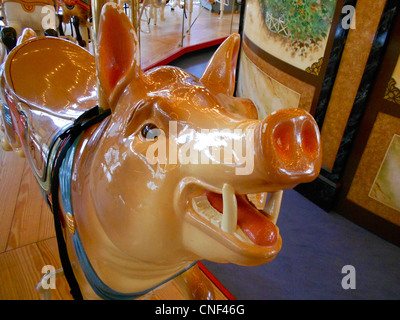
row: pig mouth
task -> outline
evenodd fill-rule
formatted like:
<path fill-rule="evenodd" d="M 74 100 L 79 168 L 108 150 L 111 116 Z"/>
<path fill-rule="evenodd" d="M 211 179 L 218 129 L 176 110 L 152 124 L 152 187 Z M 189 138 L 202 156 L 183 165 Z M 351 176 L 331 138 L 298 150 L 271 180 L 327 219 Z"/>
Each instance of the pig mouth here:
<path fill-rule="evenodd" d="M 191 198 L 191 216 L 208 227 L 209 233 L 228 243 L 230 247 L 239 248 L 244 253 L 249 250 L 254 252 L 254 247 L 262 254 L 266 255 L 266 251 L 271 256 L 275 255 L 279 250 L 281 245 L 281 241 L 278 228 L 276 224 L 280 210 L 282 195 L 283 191 L 279 191 L 270 193 L 250 194 L 236 194 L 233 188 L 229 185 L 225 184 L 220 193 L 215 192 L 204 189 L 202 193 Z"/>

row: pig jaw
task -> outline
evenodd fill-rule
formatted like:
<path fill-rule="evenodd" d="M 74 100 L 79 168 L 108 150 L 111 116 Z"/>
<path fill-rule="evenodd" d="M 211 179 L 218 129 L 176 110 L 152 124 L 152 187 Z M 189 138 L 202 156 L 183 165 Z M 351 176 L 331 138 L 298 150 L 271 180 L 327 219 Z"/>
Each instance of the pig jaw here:
<path fill-rule="evenodd" d="M 232 196 L 232 186 L 226 184 L 220 189 L 187 178 L 180 184 L 185 186 L 183 191 L 179 196 L 176 192 L 176 210 L 181 212 L 184 218 L 182 233 L 183 246 L 189 251 L 195 254 L 197 259 L 204 259 L 221 263 L 232 263 L 251 266 L 264 264 L 275 258 L 281 248 L 282 240 L 279 234 L 279 230 L 275 224 L 279 214 L 282 191 L 271 194 L 269 202 L 265 206 L 266 211 L 256 209 L 264 206 L 265 202 L 261 204 L 246 200 L 254 197 L 254 195 L 243 195 L 237 196 L 238 201 L 245 201 L 249 210 L 260 211 L 251 214 L 259 215 L 260 220 L 268 220 L 269 227 L 274 228 L 272 239 L 261 244 L 257 244 L 242 229 L 246 229 L 240 223 L 242 206 L 238 205 L 238 211 L 236 217 L 232 217 L 232 208 L 236 206 L 231 202 L 236 202 Z M 221 199 L 221 205 L 216 204 L 210 197 L 210 192 Z M 266 194 L 258 194 L 262 198 L 266 199 Z"/>

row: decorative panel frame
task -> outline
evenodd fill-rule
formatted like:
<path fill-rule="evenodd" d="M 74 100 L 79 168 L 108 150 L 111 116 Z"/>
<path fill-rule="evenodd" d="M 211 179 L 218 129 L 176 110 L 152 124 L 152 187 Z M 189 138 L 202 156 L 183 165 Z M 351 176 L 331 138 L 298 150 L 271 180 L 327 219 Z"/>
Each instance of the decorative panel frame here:
<path fill-rule="evenodd" d="M 249 71 L 243 69 L 244 59 L 249 60 L 258 68 L 260 72 L 295 92 L 300 96 L 300 100 L 297 106 L 308 111 L 314 115 L 316 110 L 331 52 L 337 27 L 340 22 L 341 12 L 343 5 L 343 0 L 336 0 L 334 8 L 332 8 L 332 14 L 330 26 L 322 40 L 319 51 L 306 63 L 302 63 L 303 58 L 296 53 L 293 59 L 290 58 L 293 52 L 297 52 L 296 48 L 292 48 L 294 42 L 284 39 L 278 35 L 274 35 L 268 28 L 264 22 L 265 14 L 262 12 L 260 0 L 246 0 L 242 37 L 242 50 L 240 55 L 237 90 L 237 95 L 254 99 L 256 92 L 245 92 L 243 82 L 243 74 Z M 275 45 L 275 52 L 268 52 L 268 47 L 265 42 L 272 36 L 276 37 L 272 41 L 281 41 L 285 47 L 280 52 L 279 45 Z M 274 110 L 260 110 L 262 108 L 258 106 L 262 117 Z M 313 50 L 309 50 L 310 55 L 314 54 Z M 282 107 L 290 107 L 293 105 L 286 105 Z"/>
<path fill-rule="evenodd" d="M 344 175 L 342 188 L 338 196 L 337 211 L 380 236 L 400 246 L 400 188 L 397 180 L 400 175 L 400 106 L 397 98 L 398 90 L 396 78 L 400 77 L 400 15 L 397 13 L 397 20 L 390 34 L 389 41 L 366 108 Z"/>

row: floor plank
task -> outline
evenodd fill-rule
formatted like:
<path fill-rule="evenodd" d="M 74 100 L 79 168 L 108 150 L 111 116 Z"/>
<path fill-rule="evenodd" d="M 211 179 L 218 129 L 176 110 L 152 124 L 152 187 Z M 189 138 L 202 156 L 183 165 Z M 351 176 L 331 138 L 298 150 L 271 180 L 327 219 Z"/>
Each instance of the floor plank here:
<path fill-rule="evenodd" d="M 23 174 L 25 160 L 21 158 L 12 152 L 5 152 L 0 147 L 0 222 L 0 252 L 5 252 L 11 229 L 12 222 L 16 205 L 19 192 L 20 184 Z"/>
<path fill-rule="evenodd" d="M 56 236 L 55 232 L 53 216 L 51 211 L 47 204 L 46 200 L 43 197 L 42 200 L 41 215 L 40 219 L 39 234 L 41 240 L 48 239 Z"/>
<path fill-rule="evenodd" d="M 13 221 L 7 246 L 7 251 L 13 249 L 24 246 L 42 239 L 39 233 L 41 213 L 42 209 L 42 196 L 33 174 L 29 166 L 27 161 L 25 161 L 24 169 L 14 213 Z"/>
<path fill-rule="evenodd" d="M 42 255 L 45 264 L 53 266 L 56 270 L 62 268 L 59 256 L 57 242 L 56 238 L 52 238 L 50 239 L 38 242 L 38 247 Z M 56 279 L 56 289 L 51 291 L 53 300 L 71 300 L 73 299 L 69 292 L 70 290 L 68 283 L 64 275 Z"/>
<path fill-rule="evenodd" d="M 1 286 L 0 295 L 0 299 L 9 300 L 7 299 L 34 300 L 40 299 L 39 294 L 35 291 L 35 287 L 41 278 L 41 272 L 44 262 L 41 254 L 36 243 L 6 252 L 0 255 L 0 268 L 3 272 L 0 272 L 0 280 Z"/>

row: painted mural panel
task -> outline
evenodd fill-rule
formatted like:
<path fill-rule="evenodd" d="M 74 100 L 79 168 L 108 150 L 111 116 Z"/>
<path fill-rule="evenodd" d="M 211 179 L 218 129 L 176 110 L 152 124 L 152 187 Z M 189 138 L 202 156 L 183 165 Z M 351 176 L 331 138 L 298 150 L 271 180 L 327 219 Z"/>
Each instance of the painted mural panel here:
<path fill-rule="evenodd" d="M 371 189 L 369 193 L 370 197 L 394 209 L 400 211 L 400 139 L 400 135 L 394 135 L 385 156 Z"/>
<path fill-rule="evenodd" d="M 239 72 L 241 76 L 238 85 L 238 96 L 242 97 L 251 98 L 258 110 L 259 119 L 264 119 L 266 116 L 274 111 L 284 108 L 296 108 L 299 106 L 300 98 L 300 94 L 284 85 L 271 77 L 260 69 L 248 58 L 246 54 L 242 50 L 241 55 L 241 60 Z"/>
<path fill-rule="evenodd" d="M 392 75 L 388 83 L 388 85 L 385 92 L 384 98 L 389 101 L 399 104 L 400 104 L 400 55 Z"/>
<path fill-rule="evenodd" d="M 380 112 L 377 117 L 365 148 L 359 163 L 347 196 L 347 199 L 383 218 L 395 224 L 400 225 L 400 193 L 399 189 L 400 179 L 400 119 Z"/>
<path fill-rule="evenodd" d="M 248 0 L 246 9 L 244 31 L 247 37 L 258 46 L 270 54 L 287 63 L 300 69 L 318 75 L 318 65 L 321 65 L 324 56 L 330 30 L 337 2 L 337 0 L 312 1 L 294 0 L 285 1 L 279 0 Z"/>

